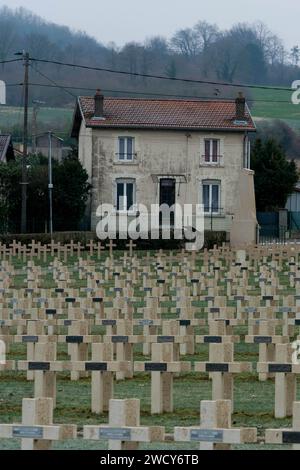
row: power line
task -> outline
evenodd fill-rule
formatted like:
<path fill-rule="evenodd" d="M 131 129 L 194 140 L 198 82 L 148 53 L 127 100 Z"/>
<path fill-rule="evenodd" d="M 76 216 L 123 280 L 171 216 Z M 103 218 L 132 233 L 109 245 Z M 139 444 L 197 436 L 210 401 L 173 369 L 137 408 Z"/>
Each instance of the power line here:
<path fill-rule="evenodd" d="M 40 71 L 38 70 L 36 66 L 33 66 L 31 63 L 31 68 L 32 66 L 33 70 L 46 79 L 55 86 L 55 87 L 60 88 L 74 98 L 78 99 L 76 98 L 78 97 L 71 92 L 57 84 L 55 81 L 51 79 Z"/>
<path fill-rule="evenodd" d="M 154 92 L 139 92 L 128 90 L 120 90 L 106 89 L 102 89 L 103 92 L 108 93 L 117 93 L 134 95 L 147 96 L 154 96 L 169 97 L 178 98 L 205 99 L 209 100 L 212 99 L 221 101 L 227 98 L 215 96 L 213 97 L 207 96 L 191 95 L 173 94 Z M 60 85 L 47 84 L 43 83 L 34 83 L 30 82 L 29 85 L 32 86 L 54 88 L 58 88 L 64 90 L 71 90 L 69 89 L 95 92 L 95 88 L 80 87 Z M 275 100 L 255 99 L 247 98 L 247 102 L 251 102 L 254 103 L 258 102 L 263 103 L 288 103 L 292 104 L 290 100 Z M 23 83 L 17 83 L 15 84 L 8 84 L 5 86 L 23 86 Z M 77 95 L 72 94 L 73 98 Z"/>
<path fill-rule="evenodd" d="M 227 82 L 222 82 L 199 80 L 185 78 L 169 77 L 158 75 L 146 74 L 134 72 L 129 72 L 121 70 L 115 70 L 107 68 L 94 67 L 78 64 L 63 62 L 52 60 L 30 58 L 31 61 L 46 63 L 82 69 L 96 71 L 119 74 L 147 78 L 163 80 L 172 81 L 177 81 L 189 83 L 204 84 L 218 86 L 223 86 L 244 88 L 255 89 L 274 90 L 281 91 L 292 91 L 291 88 L 262 85 L 238 84 L 231 83 Z"/>
<path fill-rule="evenodd" d="M 17 59 L 4 60 L 0 61 L 0 64 L 4 64 L 16 62 L 24 60 L 20 58 L 19 58 Z"/>
<path fill-rule="evenodd" d="M 11 84 L 5 83 L 6 87 L 21 86 L 25 85 L 21 82 L 22 83 L 13 83 Z"/>

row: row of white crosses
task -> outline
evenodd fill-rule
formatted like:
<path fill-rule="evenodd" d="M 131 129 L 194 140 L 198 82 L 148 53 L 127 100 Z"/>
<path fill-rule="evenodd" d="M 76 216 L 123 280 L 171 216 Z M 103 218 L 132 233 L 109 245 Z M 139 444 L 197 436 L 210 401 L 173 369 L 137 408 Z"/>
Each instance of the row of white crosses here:
<path fill-rule="evenodd" d="M 140 421 L 140 401 L 135 399 L 116 400 L 112 398 L 109 402 L 109 425 L 84 425 L 83 430 L 83 439 L 99 441 L 108 441 L 108 449 L 113 450 L 137 450 L 140 443 L 164 442 L 166 435 L 164 426 L 141 426 Z M 21 450 L 50 450 L 53 442 L 77 438 L 77 424 L 53 424 L 53 400 L 49 398 L 38 398 L 30 399 L 24 398 L 22 402 L 22 423 L 12 424 L 0 424 L 0 439 L 21 439 Z M 230 401 L 201 402 L 201 424 L 199 428 L 186 428 L 174 427 L 173 441 L 184 442 L 191 441 L 200 442 L 200 449 L 229 449 L 231 444 L 255 443 L 257 439 L 256 428 L 245 428 L 237 429 L 231 428 L 231 408 Z"/>
<path fill-rule="evenodd" d="M 80 257 L 83 251 L 87 250 L 87 251 L 92 258 L 96 253 L 99 260 L 101 257 L 101 252 L 107 248 L 111 257 L 113 253 L 113 249 L 118 246 L 111 240 L 104 246 L 100 241 L 96 242 L 92 240 L 82 246 L 80 242 L 76 243 L 72 240 L 66 244 L 52 240 L 50 244 L 43 244 L 34 240 L 28 244 L 23 244 L 15 240 L 10 244 L 8 245 L 0 243 L 0 257 L 5 260 L 7 257 L 10 261 L 14 256 L 24 261 L 28 258 L 32 259 L 36 257 L 39 261 L 42 257 L 44 262 L 46 261 L 48 255 L 59 258 L 63 255 L 63 259 L 67 260 L 68 256 L 75 256 Z M 127 246 L 130 258 L 133 254 L 133 251 L 136 246 L 132 240 L 129 240 Z"/>
<path fill-rule="evenodd" d="M 108 441 L 108 450 L 137 450 L 141 443 L 164 442 L 167 438 L 164 426 L 141 426 L 140 421 L 140 401 L 136 399 L 128 399 L 122 400 L 110 399 L 109 404 L 109 423 L 105 425 L 83 425 L 83 439 L 99 441 Z M 175 442 L 190 442 L 199 443 L 201 450 L 229 450 L 232 445 L 251 444 L 257 443 L 257 428 L 233 428 L 231 424 L 231 400 L 226 400 L 200 401 L 200 425 L 191 427 L 175 427 L 173 435 L 169 436 Z M 53 424 L 53 400 L 49 398 L 36 398 L 32 399 L 24 398 L 22 402 L 22 422 L 14 424 L 0 424 L 0 439 L 21 439 L 21 450 L 50 450 L 53 442 L 68 439 L 78 439 L 76 424 Z M 300 402 L 294 402 L 293 409 L 293 427 L 288 429 L 266 429 L 265 434 L 265 444 L 293 444 L 293 450 L 299 450 L 300 444 Z"/>

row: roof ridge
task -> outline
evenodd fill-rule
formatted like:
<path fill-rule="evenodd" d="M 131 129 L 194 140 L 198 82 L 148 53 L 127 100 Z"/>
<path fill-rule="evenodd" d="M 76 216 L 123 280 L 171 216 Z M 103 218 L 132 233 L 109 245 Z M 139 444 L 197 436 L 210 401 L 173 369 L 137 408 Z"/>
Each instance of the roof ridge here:
<path fill-rule="evenodd" d="M 104 100 L 105 99 L 128 101 L 163 101 L 161 102 L 169 101 L 174 102 L 172 101 L 187 102 L 205 102 L 228 103 L 233 103 L 235 102 L 235 98 L 214 99 L 210 98 L 179 98 L 181 97 L 175 98 L 150 98 L 128 97 L 122 97 L 108 96 L 104 96 Z M 80 96 L 77 98 L 82 99 L 94 99 L 94 95 L 90 95 L 86 96 Z"/>

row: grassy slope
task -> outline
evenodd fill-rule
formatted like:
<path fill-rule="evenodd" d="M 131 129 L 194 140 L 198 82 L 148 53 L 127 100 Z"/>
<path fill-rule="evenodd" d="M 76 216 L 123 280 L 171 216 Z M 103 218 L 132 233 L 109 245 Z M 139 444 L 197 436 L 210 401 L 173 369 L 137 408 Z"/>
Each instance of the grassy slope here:
<path fill-rule="evenodd" d="M 253 104 L 251 112 L 254 117 L 258 119 L 281 119 L 287 122 L 292 127 L 296 129 L 300 129 L 300 105 L 296 105 L 292 104 L 291 99 L 292 95 L 290 91 L 262 90 L 259 89 L 252 92 L 253 99 L 256 100 Z M 272 101 L 269 103 L 266 101 Z"/>
<path fill-rule="evenodd" d="M 38 124 L 38 132 L 41 132 L 51 130 L 59 136 L 64 138 L 69 136 L 72 120 L 73 110 L 68 108 L 54 108 L 42 107 L 38 113 L 37 126 Z M 18 107 L 0 106 L 0 128 L 2 132 L 18 132 L 22 125 L 23 115 L 23 109 Z M 31 123 L 32 117 L 32 107 L 29 110 L 29 123 Z"/>

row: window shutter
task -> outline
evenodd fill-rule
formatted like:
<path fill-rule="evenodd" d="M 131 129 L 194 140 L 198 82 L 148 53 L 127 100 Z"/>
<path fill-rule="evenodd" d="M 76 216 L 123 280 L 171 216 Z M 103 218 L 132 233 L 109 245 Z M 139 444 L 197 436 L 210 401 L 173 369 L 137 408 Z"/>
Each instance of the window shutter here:
<path fill-rule="evenodd" d="M 205 140 L 205 162 L 209 162 L 210 160 L 210 144 L 211 144 L 210 140 Z"/>

